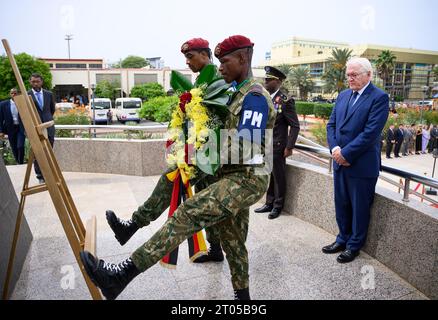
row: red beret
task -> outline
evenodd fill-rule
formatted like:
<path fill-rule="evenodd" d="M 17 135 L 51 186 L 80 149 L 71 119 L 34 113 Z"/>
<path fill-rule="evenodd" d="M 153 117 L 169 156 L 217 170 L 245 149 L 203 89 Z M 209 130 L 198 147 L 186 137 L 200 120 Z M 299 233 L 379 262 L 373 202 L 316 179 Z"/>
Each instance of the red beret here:
<path fill-rule="evenodd" d="M 235 35 L 228 38 L 221 42 L 216 46 L 214 54 L 219 59 L 226 55 L 227 55 L 237 50 L 245 48 L 251 48 L 255 45 L 251 41 L 251 40 L 244 36 L 240 35 Z"/>
<path fill-rule="evenodd" d="M 195 38 L 185 42 L 181 47 L 181 52 L 184 54 L 192 50 L 209 49 L 209 43 L 208 41 L 201 38 Z"/>

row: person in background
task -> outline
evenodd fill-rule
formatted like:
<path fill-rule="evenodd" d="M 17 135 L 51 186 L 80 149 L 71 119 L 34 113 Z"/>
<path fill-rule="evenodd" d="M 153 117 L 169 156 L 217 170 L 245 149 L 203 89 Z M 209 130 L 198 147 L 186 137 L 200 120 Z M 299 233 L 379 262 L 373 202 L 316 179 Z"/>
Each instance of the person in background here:
<path fill-rule="evenodd" d="M 396 142 L 394 150 L 395 158 L 400 158 L 399 152 L 400 152 L 401 147 L 404 140 L 404 125 L 402 124 L 401 123 L 398 127 L 398 128 L 395 133 L 395 138 Z"/>
<path fill-rule="evenodd" d="M 17 94 L 17 89 L 14 88 L 10 90 L 10 95 L 11 99 L 4 101 L 0 103 L 0 138 L 7 136 L 14 157 L 17 164 L 24 164 L 25 144 L 25 135 L 24 128 L 21 123 L 19 115 L 18 110 L 13 99 Z"/>
<path fill-rule="evenodd" d="M 416 129 L 415 149 L 415 154 L 418 155 L 421 153 L 422 147 L 422 127 L 420 124 Z"/>
<path fill-rule="evenodd" d="M 387 131 L 386 138 L 387 145 L 386 146 L 386 158 L 388 159 L 392 159 L 391 155 L 393 147 L 396 141 L 395 140 L 395 132 L 394 130 L 395 126 L 391 124 Z"/>
<path fill-rule="evenodd" d="M 429 143 L 430 139 L 430 127 L 424 126 L 422 130 L 422 154 L 426 154 L 427 147 Z"/>

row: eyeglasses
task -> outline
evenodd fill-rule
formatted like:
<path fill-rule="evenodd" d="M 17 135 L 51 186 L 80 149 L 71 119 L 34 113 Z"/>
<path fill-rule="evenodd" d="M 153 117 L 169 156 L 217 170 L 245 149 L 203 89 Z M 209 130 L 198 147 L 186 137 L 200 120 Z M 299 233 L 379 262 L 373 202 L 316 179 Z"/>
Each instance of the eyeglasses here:
<path fill-rule="evenodd" d="M 348 74 L 347 72 L 346 77 L 349 78 L 355 79 L 357 78 L 361 75 L 369 72 L 363 72 L 361 73 L 354 73 Z"/>

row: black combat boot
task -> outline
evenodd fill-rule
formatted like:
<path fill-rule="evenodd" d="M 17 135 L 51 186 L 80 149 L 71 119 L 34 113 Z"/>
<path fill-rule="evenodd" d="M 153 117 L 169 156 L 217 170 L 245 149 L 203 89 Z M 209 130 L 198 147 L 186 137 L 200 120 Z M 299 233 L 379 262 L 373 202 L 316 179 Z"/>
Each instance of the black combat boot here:
<path fill-rule="evenodd" d="M 117 217 L 113 211 L 107 209 L 106 214 L 106 218 L 108 222 L 109 226 L 110 226 L 114 233 L 116 238 L 122 246 L 128 241 L 139 228 L 137 224 L 131 219 L 126 221 L 121 219 Z"/>
<path fill-rule="evenodd" d="M 249 288 L 244 288 L 246 289 L 242 289 L 234 290 L 234 300 L 251 300 L 249 292 Z"/>
<path fill-rule="evenodd" d="M 87 273 L 90 278 L 95 285 L 100 288 L 102 293 L 107 300 L 113 300 L 121 293 L 131 280 L 137 276 L 140 272 L 130 258 L 118 264 L 107 263 L 102 260 L 95 257 L 90 253 L 86 251 L 80 251 L 80 257 Z"/>
<path fill-rule="evenodd" d="M 199 257 L 192 262 L 196 263 L 215 262 L 222 262 L 224 259 L 224 257 L 221 246 L 219 243 L 211 243 L 207 255 L 204 255 Z"/>

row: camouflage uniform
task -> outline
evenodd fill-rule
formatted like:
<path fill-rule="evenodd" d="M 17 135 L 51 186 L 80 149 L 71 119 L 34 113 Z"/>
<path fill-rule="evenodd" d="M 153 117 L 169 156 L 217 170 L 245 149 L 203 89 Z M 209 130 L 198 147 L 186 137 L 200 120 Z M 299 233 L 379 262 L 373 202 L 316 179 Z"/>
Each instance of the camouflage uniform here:
<path fill-rule="evenodd" d="M 154 234 L 152 238 L 134 252 L 131 257 L 137 268 L 143 272 L 152 266 L 191 235 L 205 228 L 214 226 L 219 230 L 222 248 L 225 252 L 230 268 L 233 287 L 235 290 L 249 288 L 248 261 L 248 255 L 245 245 L 248 230 L 249 214 L 249 207 L 257 202 L 267 190 L 269 178 L 269 171 L 264 174 L 255 174 L 256 165 L 231 164 L 222 166 L 217 175 L 219 180 L 195 195 L 179 206 L 172 217 Z M 241 119 L 242 104 L 246 95 L 253 94 L 262 95 L 266 100 L 268 107 L 268 118 L 266 128 L 272 130 L 275 119 L 275 113 L 269 93 L 260 85 L 251 79 L 240 88 L 233 96 L 229 107 L 230 115 L 225 126 L 228 129 L 236 129 Z"/>
<path fill-rule="evenodd" d="M 153 221 L 154 221 L 169 207 L 171 199 L 173 187 L 173 183 L 168 180 L 166 176 L 168 173 L 172 172 L 177 168 L 171 168 L 164 173 L 160 178 L 151 195 L 133 214 L 132 219 L 139 227 L 144 227 L 149 225 Z M 195 193 L 199 192 L 218 180 L 216 177 L 199 172 L 198 176 L 195 181 L 191 181 L 192 186 L 195 185 Z M 205 229 L 208 243 L 220 243 L 219 232 L 213 227 Z M 222 78 L 216 67 L 216 78 Z"/>

